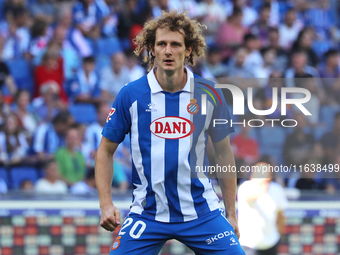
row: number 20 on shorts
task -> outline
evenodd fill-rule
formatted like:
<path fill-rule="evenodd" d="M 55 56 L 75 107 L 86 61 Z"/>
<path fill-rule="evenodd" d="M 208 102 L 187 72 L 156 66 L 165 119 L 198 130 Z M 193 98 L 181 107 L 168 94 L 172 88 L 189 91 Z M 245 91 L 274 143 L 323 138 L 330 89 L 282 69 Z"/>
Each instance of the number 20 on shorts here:
<path fill-rule="evenodd" d="M 141 236 L 144 231 L 146 227 L 146 225 L 143 221 L 139 220 L 134 223 L 134 224 L 131 228 L 129 232 L 129 234 L 132 238 L 137 239 Z M 127 233 L 124 231 L 122 231 L 133 223 L 133 219 L 131 218 L 127 218 L 124 223 L 118 234 L 118 236 L 122 236 Z M 135 233 L 137 229 L 140 225 L 142 225 L 137 233 Z"/>

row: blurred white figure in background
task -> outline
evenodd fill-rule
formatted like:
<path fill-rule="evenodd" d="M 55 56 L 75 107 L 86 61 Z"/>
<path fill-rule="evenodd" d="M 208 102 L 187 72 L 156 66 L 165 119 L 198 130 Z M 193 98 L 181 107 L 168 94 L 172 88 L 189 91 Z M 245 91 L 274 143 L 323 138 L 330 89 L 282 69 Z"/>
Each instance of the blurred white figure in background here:
<path fill-rule="evenodd" d="M 273 255 L 277 254 L 277 249 L 280 237 L 284 230 L 285 222 L 284 211 L 287 207 L 288 202 L 283 189 L 280 185 L 272 181 L 272 173 L 268 172 L 264 173 L 259 173 L 253 172 L 249 181 L 247 181 L 240 185 L 238 192 L 238 215 L 240 234 L 240 242 L 244 251 L 248 255 Z M 269 164 L 265 163 L 258 163 L 257 166 L 262 165 L 262 169 Z"/>
<path fill-rule="evenodd" d="M 58 171 L 58 166 L 55 160 L 54 159 L 50 159 L 50 160 L 46 162 L 44 167 L 45 169 L 45 176 L 44 178 L 40 178 L 35 185 L 35 189 L 36 193 L 41 194 L 65 194 L 69 191 L 65 182 L 61 180 L 61 177 Z"/>

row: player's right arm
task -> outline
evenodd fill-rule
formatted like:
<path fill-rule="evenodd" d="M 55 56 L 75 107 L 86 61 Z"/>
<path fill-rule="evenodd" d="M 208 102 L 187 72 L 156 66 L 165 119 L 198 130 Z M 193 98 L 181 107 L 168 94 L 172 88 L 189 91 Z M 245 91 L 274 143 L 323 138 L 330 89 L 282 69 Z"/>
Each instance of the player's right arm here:
<path fill-rule="evenodd" d="M 111 189 L 113 174 L 113 156 L 119 144 L 124 140 L 125 136 L 129 133 L 131 125 L 131 116 L 129 110 L 131 106 L 130 96 L 128 90 L 128 85 L 121 89 L 116 98 L 110 111 L 103 129 L 101 142 L 97 151 L 95 162 L 95 173 L 96 183 L 99 195 L 101 212 L 102 212 L 100 224 L 103 228 L 109 231 L 114 231 L 117 226 L 120 225 L 120 212 L 113 204 L 111 196 Z"/>
<path fill-rule="evenodd" d="M 114 231 L 117 226 L 120 225 L 120 212 L 117 207 L 115 207 L 112 201 L 111 194 L 111 189 L 113 174 L 113 155 L 116 150 L 118 146 L 118 143 L 113 142 L 103 136 L 96 155 L 95 162 L 95 175 L 96 185 L 98 190 L 100 203 L 101 214 L 100 225 L 105 229 L 109 231 Z"/>

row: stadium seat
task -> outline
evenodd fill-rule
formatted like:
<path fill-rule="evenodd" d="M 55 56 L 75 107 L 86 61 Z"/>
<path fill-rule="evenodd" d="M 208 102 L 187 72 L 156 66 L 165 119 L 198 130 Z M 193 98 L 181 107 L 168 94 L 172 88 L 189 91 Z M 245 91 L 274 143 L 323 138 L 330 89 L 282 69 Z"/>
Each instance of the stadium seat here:
<path fill-rule="evenodd" d="M 331 130 L 333 127 L 335 114 L 339 111 L 340 111 L 340 107 L 338 106 L 334 106 L 330 105 L 328 106 L 322 106 L 321 111 L 320 118 L 322 122 L 326 125 L 329 130 Z"/>
<path fill-rule="evenodd" d="M 115 38 L 102 38 L 97 40 L 97 44 L 98 50 L 97 54 L 102 55 L 106 55 L 110 56 L 116 53 L 117 52 L 121 51 L 119 40 Z"/>
<path fill-rule="evenodd" d="M 38 175 L 38 179 L 46 177 L 45 176 L 45 172 L 43 168 L 36 168 L 37 173 Z"/>
<path fill-rule="evenodd" d="M 9 182 L 7 172 L 5 168 L 0 168 L 0 178 L 2 178 L 5 182 L 7 185 L 8 186 L 9 186 Z"/>
<path fill-rule="evenodd" d="M 292 177 L 288 179 L 287 187 L 290 188 L 295 188 L 296 184 L 299 179 L 300 178 L 294 177 Z"/>
<path fill-rule="evenodd" d="M 28 63 L 25 59 L 14 59 L 16 60 L 11 60 L 6 62 L 6 65 L 7 64 L 11 74 L 15 81 L 18 88 L 19 89 L 24 89 L 28 90 L 33 96 L 34 88 L 34 81 L 32 72 L 31 68 Z"/>
<path fill-rule="evenodd" d="M 96 70 L 100 75 L 101 70 L 102 70 L 107 67 L 110 67 L 111 65 L 111 57 L 107 55 L 99 55 L 97 56 L 96 57 Z"/>
<path fill-rule="evenodd" d="M 258 129 L 258 131 L 261 151 L 261 155 L 268 155 L 273 156 L 277 164 L 279 164 L 283 163 L 282 151 L 286 138 L 286 133 L 283 127 L 278 127 L 264 126 Z"/>
<path fill-rule="evenodd" d="M 11 96 L 10 90 L 9 90 L 7 86 L 2 86 L 1 91 L 2 95 L 5 96 Z"/>
<path fill-rule="evenodd" d="M 75 104 L 71 105 L 69 109 L 72 115 L 77 123 L 85 124 L 89 124 L 94 122 L 97 121 L 97 114 L 96 109 L 93 104 L 77 103 L 79 104 Z"/>
<path fill-rule="evenodd" d="M 122 38 L 121 40 L 120 38 L 120 42 L 119 40 L 122 50 L 125 51 L 123 50 L 127 50 L 131 49 L 132 46 L 131 45 L 130 39 L 128 38 Z"/>
<path fill-rule="evenodd" d="M 20 187 L 21 182 L 25 180 L 31 180 L 33 184 L 34 183 L 38 180 L 38 175 L 37 170 L 33 167 L 14 167 L 10 169 L 10 174 L 12 181 L 12 187 L 15 189 L 19 189 Z"/>
<path fill-rule="evenodd" d="M 0 1 L 0 20 L 3 20 L 5 17 L 3 11 L 3 5 L 4 1 Z"/>
<path fill-rule="evenodd" d="M 260 140 L 259 134 L 258 131 L 259 133 L 259 128 L 250 128 L 249 133 L 248 132 L 249 137 L 256 140 L 259 145 L 261 141 Z"/>
<path fill-rule="evenodd" d="M 319 141 L 322 137 L 325 134 L 331 130 L 326 126 L 324 125 L 322 126 L 320 126 L 315 128 L 313 134 L 314 132 L 314 136 L 315 140 Z"/>
<path fill-rule="evenodd" d="M 332 42 L 322 40 L 324 41 L 313 41 L 312 45 L 312 49 L 315 51 L 319 58 L 323 58 L 324 57 L 324 53 L 335 46 Z"/>

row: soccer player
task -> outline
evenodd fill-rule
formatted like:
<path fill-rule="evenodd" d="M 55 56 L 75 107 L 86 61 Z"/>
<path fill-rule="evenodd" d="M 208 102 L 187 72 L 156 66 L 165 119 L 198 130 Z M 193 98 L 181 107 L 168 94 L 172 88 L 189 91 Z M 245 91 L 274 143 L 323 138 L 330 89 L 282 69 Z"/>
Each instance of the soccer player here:
<path fill-rule="evenodd" d="M 194 166 L 207 166 L 206 144 L 209 135 L 216 151 L 216 163 L 220 166 L 235 166 L 233 153 L 230 144 L 229 135 L 234 129 L 227 125 L 213 126 L 212 119 L 230 119 L 226 104 L 221 91 L 213 88 L 212 82 L 200 78 L 184 66 L 185 60 L 194 65 L 193 57 L 202 56 L 206 45 L 202 33 L 203 25 L 191 19 L 184 13 L 171 11 L 154 20 L 147 22 L 142 32 L 136 39 L 137 46 L 135 54 L 139 55 L 145 48 L 147 52 L 144 61 L 149 63 L 150 72 L 141 78 L 124 86 L 117 96 L 108 117 L 102 133 L 103 137 L 97 152 L 95 165 L 96 179 L 100 201 L 101 215 L 100 226 L 109 231 L 114 231 L 120 224 L 121 228 L 113 245 L 110 255 L 158 254 L 167 240 L 176 239 L 183 243 L 200 255 L 239 255 L 244 254 L 238 240 L 239 234 L 235 209 L 236 177 L 233 173 L 226 178 L 220 174 L 219 180 L 226 212 L 220 209 L 219 200 L 212 187 L 210 180 L 193 171 Z M 131 138 L 133 193 L 133 201 L 128 215 L 122 225 L 120 211 L 113 203 L 111 197 L 111 182 L 113 175 L 113 155 L 119 143 L 123 141 L 128 132 Z M 204 96 L 208 96 L 203 107 L 206 114 L 196 114 L 200 106 L 195 102 Z M 195 78 L 205 82 L 195 84 L 193 91 L 190 84 Z M 196 175 L 201 178 L 191 178 Z"/>

